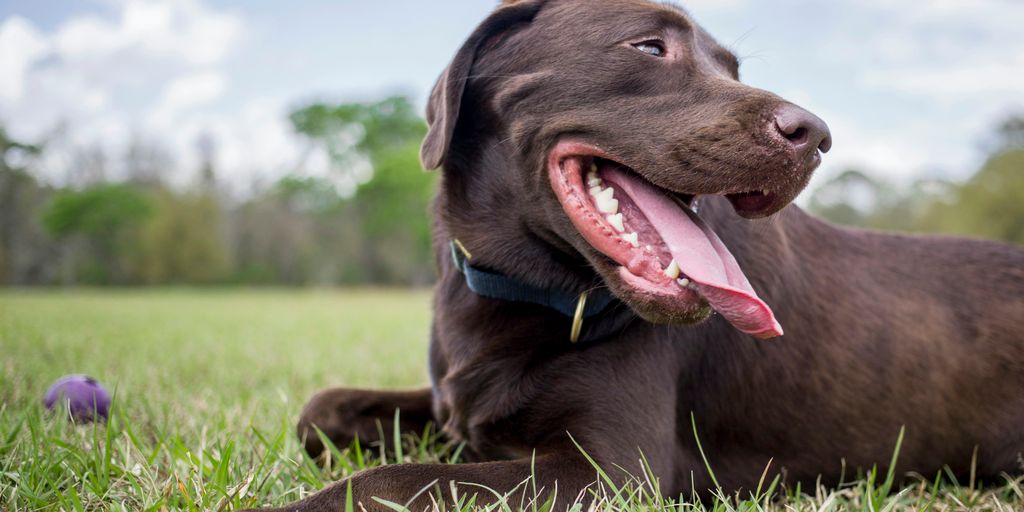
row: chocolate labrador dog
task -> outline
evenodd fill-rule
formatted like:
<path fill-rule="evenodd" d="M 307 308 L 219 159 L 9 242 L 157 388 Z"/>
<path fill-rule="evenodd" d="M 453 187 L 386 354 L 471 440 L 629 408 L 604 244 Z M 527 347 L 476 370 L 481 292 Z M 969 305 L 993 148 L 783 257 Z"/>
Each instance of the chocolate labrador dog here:
<path fill-rule="evenodd" d="M 474 462 L 451 465 L 391 465 L 370 469 L 282 510 L 323 511 L 342 508 L 347 494 L 368 509 L 385 508 L 374 496 L 422 510 L 438 500 L 475 494 L 480 504 L 500 494 L 557 496 L 569 503 L 598 479 L 587 454 L 618 483 L 649 470 L 667 496 L 705 492 L 714 485 L 696 445 L 694 428 L 723 490 L 753 491 L 765 469 L 789 482 L 836 484 L 843 472 L 888 463 L 901 428 L 906 428 L 897 471 L 933 475 L 944 465 L 966 473 L 976 452 L 976 471 L 984 478 L 1021 470 L 1024 441 L 1024 251 L 1001 243 L 868 232 L 832 226 L 787 205 L 804 187 L 832 140 L 822 120 L 775 95 L 739 83 L 736 58 L 677 7 L 640 0 L 523 0 L 504 3 L 472 33 L 439 80 L 430 98 L 422 164 L 444 170 L 434 212 L 437 273 L 430 355 L 431 389 L 403 392 L 332 389 L 317 394 L 303 411 L 298 430 L 311 456 L 324 450 L 315 429 L 338 445 L 376 440 L 380 423 L 388 433 L 397 408 L 403 430 L 419 432 L 432 421 L 452 440 L 464 442 Z"/>

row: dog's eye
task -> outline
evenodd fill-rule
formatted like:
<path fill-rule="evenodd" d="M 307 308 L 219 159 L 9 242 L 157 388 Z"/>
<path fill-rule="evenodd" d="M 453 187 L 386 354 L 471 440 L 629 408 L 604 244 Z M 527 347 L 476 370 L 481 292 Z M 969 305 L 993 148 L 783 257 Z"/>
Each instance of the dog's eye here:
<path fill-rule="evenodd" d="M 664 42 L 657 40 L 649 40 L 633 44 L 632 46 L 638 50 L 647 54 L 657 57 L 664 57 L 666 51 Z"/>

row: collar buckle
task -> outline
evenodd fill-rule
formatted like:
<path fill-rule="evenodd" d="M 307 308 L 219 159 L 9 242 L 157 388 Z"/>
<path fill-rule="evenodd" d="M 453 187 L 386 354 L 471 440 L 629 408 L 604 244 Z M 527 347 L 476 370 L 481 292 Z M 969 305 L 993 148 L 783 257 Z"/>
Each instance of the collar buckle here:
<path fill-rule="evenodd" d="M 570 341 L 577 344 L 582 327 L 584 318 L 584 313 L 586 306 L 586 302 L 590 291 L 588 290 L 581 293 L 578 300 L 570 334 Z"/>

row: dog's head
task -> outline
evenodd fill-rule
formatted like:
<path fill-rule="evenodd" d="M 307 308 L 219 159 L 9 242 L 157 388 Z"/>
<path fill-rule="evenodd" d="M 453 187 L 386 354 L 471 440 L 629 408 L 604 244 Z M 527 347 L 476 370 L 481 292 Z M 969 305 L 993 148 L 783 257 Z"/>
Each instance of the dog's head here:
<path fill-rule="evenodd" d="M 694 212 L 699 195 L 726 196 L 738 214 L 751 219 L 777 213 L 803 189 L 831 142 L 827 126 L 815 116 L 773 94 L 744 85 L 738 81 L 738 61 L 680 9 L 642 0 L 523 0 L 504 3 L 469 37 L 436 85 L 428 107 L 429 131 L 420 152 L 425 167 L 463 167 L 458 171 L 491 175 L 510 213 L 519 212 L 523 223 L 545 225 L 543 230 L 586 259 L 617 296 L 648 321 L 694 323 L 706 319 L 713 308 L 743 331 L 763 338 L 782 334 L 769 307 L 759 299 L 726 246 Z"/>

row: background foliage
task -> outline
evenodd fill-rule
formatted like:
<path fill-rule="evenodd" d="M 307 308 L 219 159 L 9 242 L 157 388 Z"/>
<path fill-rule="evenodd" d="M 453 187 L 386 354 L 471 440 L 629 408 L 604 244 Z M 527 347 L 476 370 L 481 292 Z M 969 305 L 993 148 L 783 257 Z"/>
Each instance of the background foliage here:
<path fill-rule="evenodd" d="M 41 179 L 38 168 L 48 157 L 47 141 L 14 141 L 0 127 L 0 285 L 79 285 L 244 284 L 323 285 L 371 284 L 424 285 L 433 279 L 428 208 L 434 189 L 435 175 L 421 171 L 417 149 L 426 125 L 406 97 L 391 97 L 378 102 L 341 104 L 313 103 L 294 109 L 289 118 L 294 130 L 308 142 L 308 157 L 325 156 L 329 162 L 330 176 L 307 174 L 304 161 L 272 184 L 253 183 L 245 192 L 218 177 L 212 144 L 203 140 L 206 155 L 188 184 L 169 183 L 173 158 L 154 145 L 138 140 L 128 150 L 120 170 L 101 154 L 82 153 L 66 168 L 66 179 L 57 184 Z M 983 146 L 988 158 L 966 182 L 924 179 L 909 183 L 892 183 L 866 169 L 849 169 L 810 192 L 807 207 L 815 214 L 838 223 L 867 228 L 975 236 L 1024 244 L 1024 117 L 1010 116 L 996 126 Z"/>
<path fill-rule="evenodd" d="M 970 236 L 1024 244 L 1024 117 L 1011 116 L 997 126 L 990 140 L 986 141 L 988 157 L 979 170 L 963 183 L 931 179 L 920 179 L 904 186 L 899 186 L 860 170 L 848 170 L 816 189 L 810 197 L 809 209 L 818 215 L 838 223 L 868 228 Z"/>
<path fill-rule="evenodd" d="M 100 156 L 69 167 L 67 183 L 54 185 L 40 179 L 36 166 L 46 158 L 46 142 L 34 145 L 12 140 L 0 129 L 0 284 L 33 285 L 285 284 L 290 285 L 383 284 L 424 284 L 432 281 L 428 210 L 435 177 L 419 169 L 418 146 L 426 125 L 405 97 L 393 97 L 375 103 L 334 105 L 317 102 L 297 109 L 289 116 L 295 131 L 308 141 L 310 154 L 323 151 L 329 157 L 331 176 L 307 175 L 302 161 L 282 179 L 267 185 L 253 184 L 250 191 L 240 193 L 219 180 L 211 155 L 199 166 L 191 183 L 183 186 L 167 182 L 172 160 L 157 147 L 137 141 L 126 157 L 128 167 L 117 180 L 112 165 Z"/>

